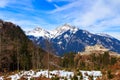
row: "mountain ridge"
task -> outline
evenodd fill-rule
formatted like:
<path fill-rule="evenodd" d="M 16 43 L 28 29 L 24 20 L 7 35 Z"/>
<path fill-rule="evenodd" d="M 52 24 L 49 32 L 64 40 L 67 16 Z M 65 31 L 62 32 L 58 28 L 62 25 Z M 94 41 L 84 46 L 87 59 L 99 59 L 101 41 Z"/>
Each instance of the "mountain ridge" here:
<path fill-rule="evenodd" d="M 56 37 L 69 30 L 71 30 L 71 32 L 76 33 L 72 31 L 83 30 L 81 29 L 80 29 L 74 26 L 72 26 L 66 23 L 66 24 L 63 25 L 56 28 L 57 29 L 51 30 L 49 31 L 44 29 L 40 27 L 36 27 L 32 30 L 27 31 L 25 32 L 27 36 L 28 35 L 32 35 L 36 37 L 44 37 L 51 38 L 55 38 Z M 97 33 L 94 35 L 104 36 L 114 38 L 113 36 L 103 33 Z M 84 31 L 83 29 L 84 33 L 91 33 L 89 31 L 85 30 Z M 56 36 L 56 34 L 60 34 L 58 35 Z M 42 35 L 41 33 L 42 31 Z M 91 34 L 93 34 L 92 32 Z M 36 34 L 35 35 L 35 33 L 36 33 Z M 46 35 L 46 33 L 47 33 L 47 34 Z M 48 37 L 48 35 L 49 35 L 49 36 Z M 54 36 L 55 37 L 53 37 L 53 36 Z"/>
<path fill-rule="evenodd" d="M 104 46 L 106 48 L 112 50 L 110 51 L 114 51 L 120 53 L 120 41 L 113 37 L 112 37 L 109 35 L 104 34 L 103 36 L 103 34 L 101 35 L 91 33 L 85 30 L 80 29 L 75 27 L 76 26 L 71 26 L 67 24 L 64 25 L 59 27 L 52 32 L 52 37 L 47 37 L 47 38 L 42 36 L 36 37 L 33 35 L 27 35 L 28 37 L 29 38 L 35 43 L 38 45 L 40 45 L 44 50 L 45 48 L 44 49 L 45 44 L 44 43 L 45 39 L 49 39 L 52 44 L 53 48 L 55 51 L 57 55 L 63 55 L 64 53 L 71 52 L 77 52 L 82 51 L 84 50 L 86 46 L 92 46 L 96 44 L 100 44 Z"/>

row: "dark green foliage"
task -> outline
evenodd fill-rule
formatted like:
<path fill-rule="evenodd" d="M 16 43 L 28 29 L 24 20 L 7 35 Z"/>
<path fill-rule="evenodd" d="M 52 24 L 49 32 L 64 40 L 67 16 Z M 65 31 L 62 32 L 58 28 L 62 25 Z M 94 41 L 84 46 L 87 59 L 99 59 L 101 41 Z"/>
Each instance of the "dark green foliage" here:
<path fill-rule="evenodd" d="M 5 22 L 1 20 L 0 19 L 0 24 L 2 24 L 1 28 L 0 29 L 0 71 L 4 71 L 4 69 L 6 69 L 10 71 L 17 70 L 19 65 L 19 69 L 21 70 L 25 69 L 23 70 L 28 70 L 32 68 L 33 68 L 34 65 L 36 69 L 37 67 L 38 69 L 38 65 L 35 65 L 37 64 L 41 65 L 40 64 L 44 55 L 45 51 L 44 51 L 38 47 L 33 44 L 32 41 L 30 41 L 24 33 L 22 29 L 18 26 L 10 22 Z M 36 64 L 33 63 L 37 62 Z M 34 54 L 36 55 L 33 55 Z M 37 58 L 38 57 L 40 58 Z"/>
<path fill-rule="evenodd" d="M 78 68 L 85 69 L 85 62 L 84 61 L 80 61 L 80 66 L 79 64 L 80 67 Z"/>
<path fill-rule="evenodd" d="M 80 76 L 80 79 L 83 79 L 83 76 L 81 72 L 79 70 L 77 73 L 77 76 Z"/>
<path fill-rule="evenodd" d="M 32 65 L 31 61 L 31 57 L 27 49 L 29 49 L 27 47 L 27 43 L 23 43 L 25 44 L 21 44 L 23 45 L 21 46 L 19 55 L 20 57 L 20 64 L 21 68 L 25 70 L 29 70 L 31 67 L 31 63 Z"/>
<path fill-rule="evenodd" d="M 109 52 L 105 52 L 103 55 L 103 65 L 108 65 L 109 63 L 109 59 L 110 61 L 109 57 L 110 58 Z"/>
<path fill-rule="evenodd" d="M 109 70 L 108 69 L 107 74 L 108 79 L 112 79 L 113 77 L 112 73 L 111 75 L 111 70 Z"/>
<path fill-rule="evenodd" d="M 71 53 L 73 52 L 66 54 L 65 54 L 62 60 L 62 67 L 69 68 L 74 68 L 74 61 L 75 53 Z"/>
<path fill-rule="evenodd" d="M 74 69 L 72 68 L 77 68 L 81 70 L 94 70 L 92 69 L 96 70 L 100 70 L 106 68 L 110 65 L 114 65 L 117 61 L 117 57 L 111 56 L 110 57 L 110 52 L 103 52 L 105 53 L 101 52 L 103 53 L 92 53 L 89 55 L 82 55 L 76 54 L 76 55 L 73 53 L 69 53 L 64 55 L 62 61 L 62 66 L 65 68 L 72 69 L 70 68 Z"/>
<path fill-rule="evenodd" d="M 59 80 L 59 77 L 55 76 L 56 77 L 52 77 L 51 80 Z"/>
<path fill-rule="evenodd" d="M 114 65 L 117 61 L 116 57 L 111 57 L 111 65 Z"/>
<path fill-rule="evenodd" d="M 10 68 L 13 72 L 13 70 L 17 69 L 17 58 L 15 52 L 11 57 L 12 62 L 13 61 L 10 65 Z"/>
<path fill-rule="evenodd" d="M 36 80 L 33 78 L 29 79 L 32 80 Z"/>
<path fill-rule="evenodd" d="M 75 74 L 71 80 L 78 80 L 78 78 Z"/>
<path fill-rule="evenodd" d="M 66 76 L 64 79 L 65 80 L 67 80 Z"/>
<path fill-rule="evenodd" d="M 93 76 L 92 75 L 88 77 L 90 78 L 88 79 L 93 80 Z"/>
<path fill-rule="evenodd" d="M 80 79 L 83 79 L 83 75 L 82 76 L 81 74 Z"/>

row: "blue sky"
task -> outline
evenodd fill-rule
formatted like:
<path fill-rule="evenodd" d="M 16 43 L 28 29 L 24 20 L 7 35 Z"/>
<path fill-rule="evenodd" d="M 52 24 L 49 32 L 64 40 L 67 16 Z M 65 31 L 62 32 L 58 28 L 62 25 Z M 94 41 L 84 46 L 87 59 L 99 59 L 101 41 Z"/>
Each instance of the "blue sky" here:
<path fill-rule="evenodd" d="M 7 21 L 11 21 L 19 25 L 25 30 L 30 30 L 37 26 L 39 26 L 47 30 L 52 30 L 59 26 L 65 24 L 63 23 L 68 23 L 71 25 L 79 27 L 81 29 L 87 30 L 93 33 L 106 33 L 111 35 L 119 39 L 120 41 L 120 0 L 0 0 L 0 18 Z"/>

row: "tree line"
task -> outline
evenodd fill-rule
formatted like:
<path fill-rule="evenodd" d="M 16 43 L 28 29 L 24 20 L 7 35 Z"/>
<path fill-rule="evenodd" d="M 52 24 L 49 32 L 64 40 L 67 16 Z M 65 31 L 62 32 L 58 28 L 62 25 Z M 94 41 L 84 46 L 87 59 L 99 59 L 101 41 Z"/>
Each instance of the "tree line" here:
<path fill-rule="evenodd" d="M 114 56 L 110 56 L 110 53 L 109 55 L 110 52 L 105 52 L 101 54 L 102 53 L 99 53 L 95 54 L 97 53 L 92 53 L 88 55 L 77 54 L 77 53 L 72 52 L 70 53 L 66 53 L 63 57 L 61 62 L 61 66 L 68 69 L 70 68 L 71 69 L 89 70 L 98 70 L 106 68 L 110 65 L 113 65 L 117 62 L 118 58 Z"/>

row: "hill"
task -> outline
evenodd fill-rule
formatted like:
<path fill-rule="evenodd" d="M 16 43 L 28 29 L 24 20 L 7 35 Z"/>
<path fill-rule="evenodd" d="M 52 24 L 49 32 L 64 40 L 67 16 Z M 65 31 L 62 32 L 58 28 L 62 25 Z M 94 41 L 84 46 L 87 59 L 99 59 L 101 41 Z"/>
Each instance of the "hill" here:
<path fill-rule="evenodd" d="M 32 41 L 28 39 L 26 35 L 25 35 L 23 30 L 17 25 L 10 22 L 5 22 L 7 21 L 0 20 L 0 71 L 4 71 L 5 73 L 5 71 L 20 70 L 38 69 L 41 68 L 47 68 L 48 64 L 47 66 L 48 60 L 47 61 L 48 53 L 40 48 L 40 47 L 35 45 Z M 49 56 L 51 57 L 50 60 L 51 61 L 57 60 L 56 61 L 57 64 L 58 57 L 55 56 L 51 54 Z"/>

